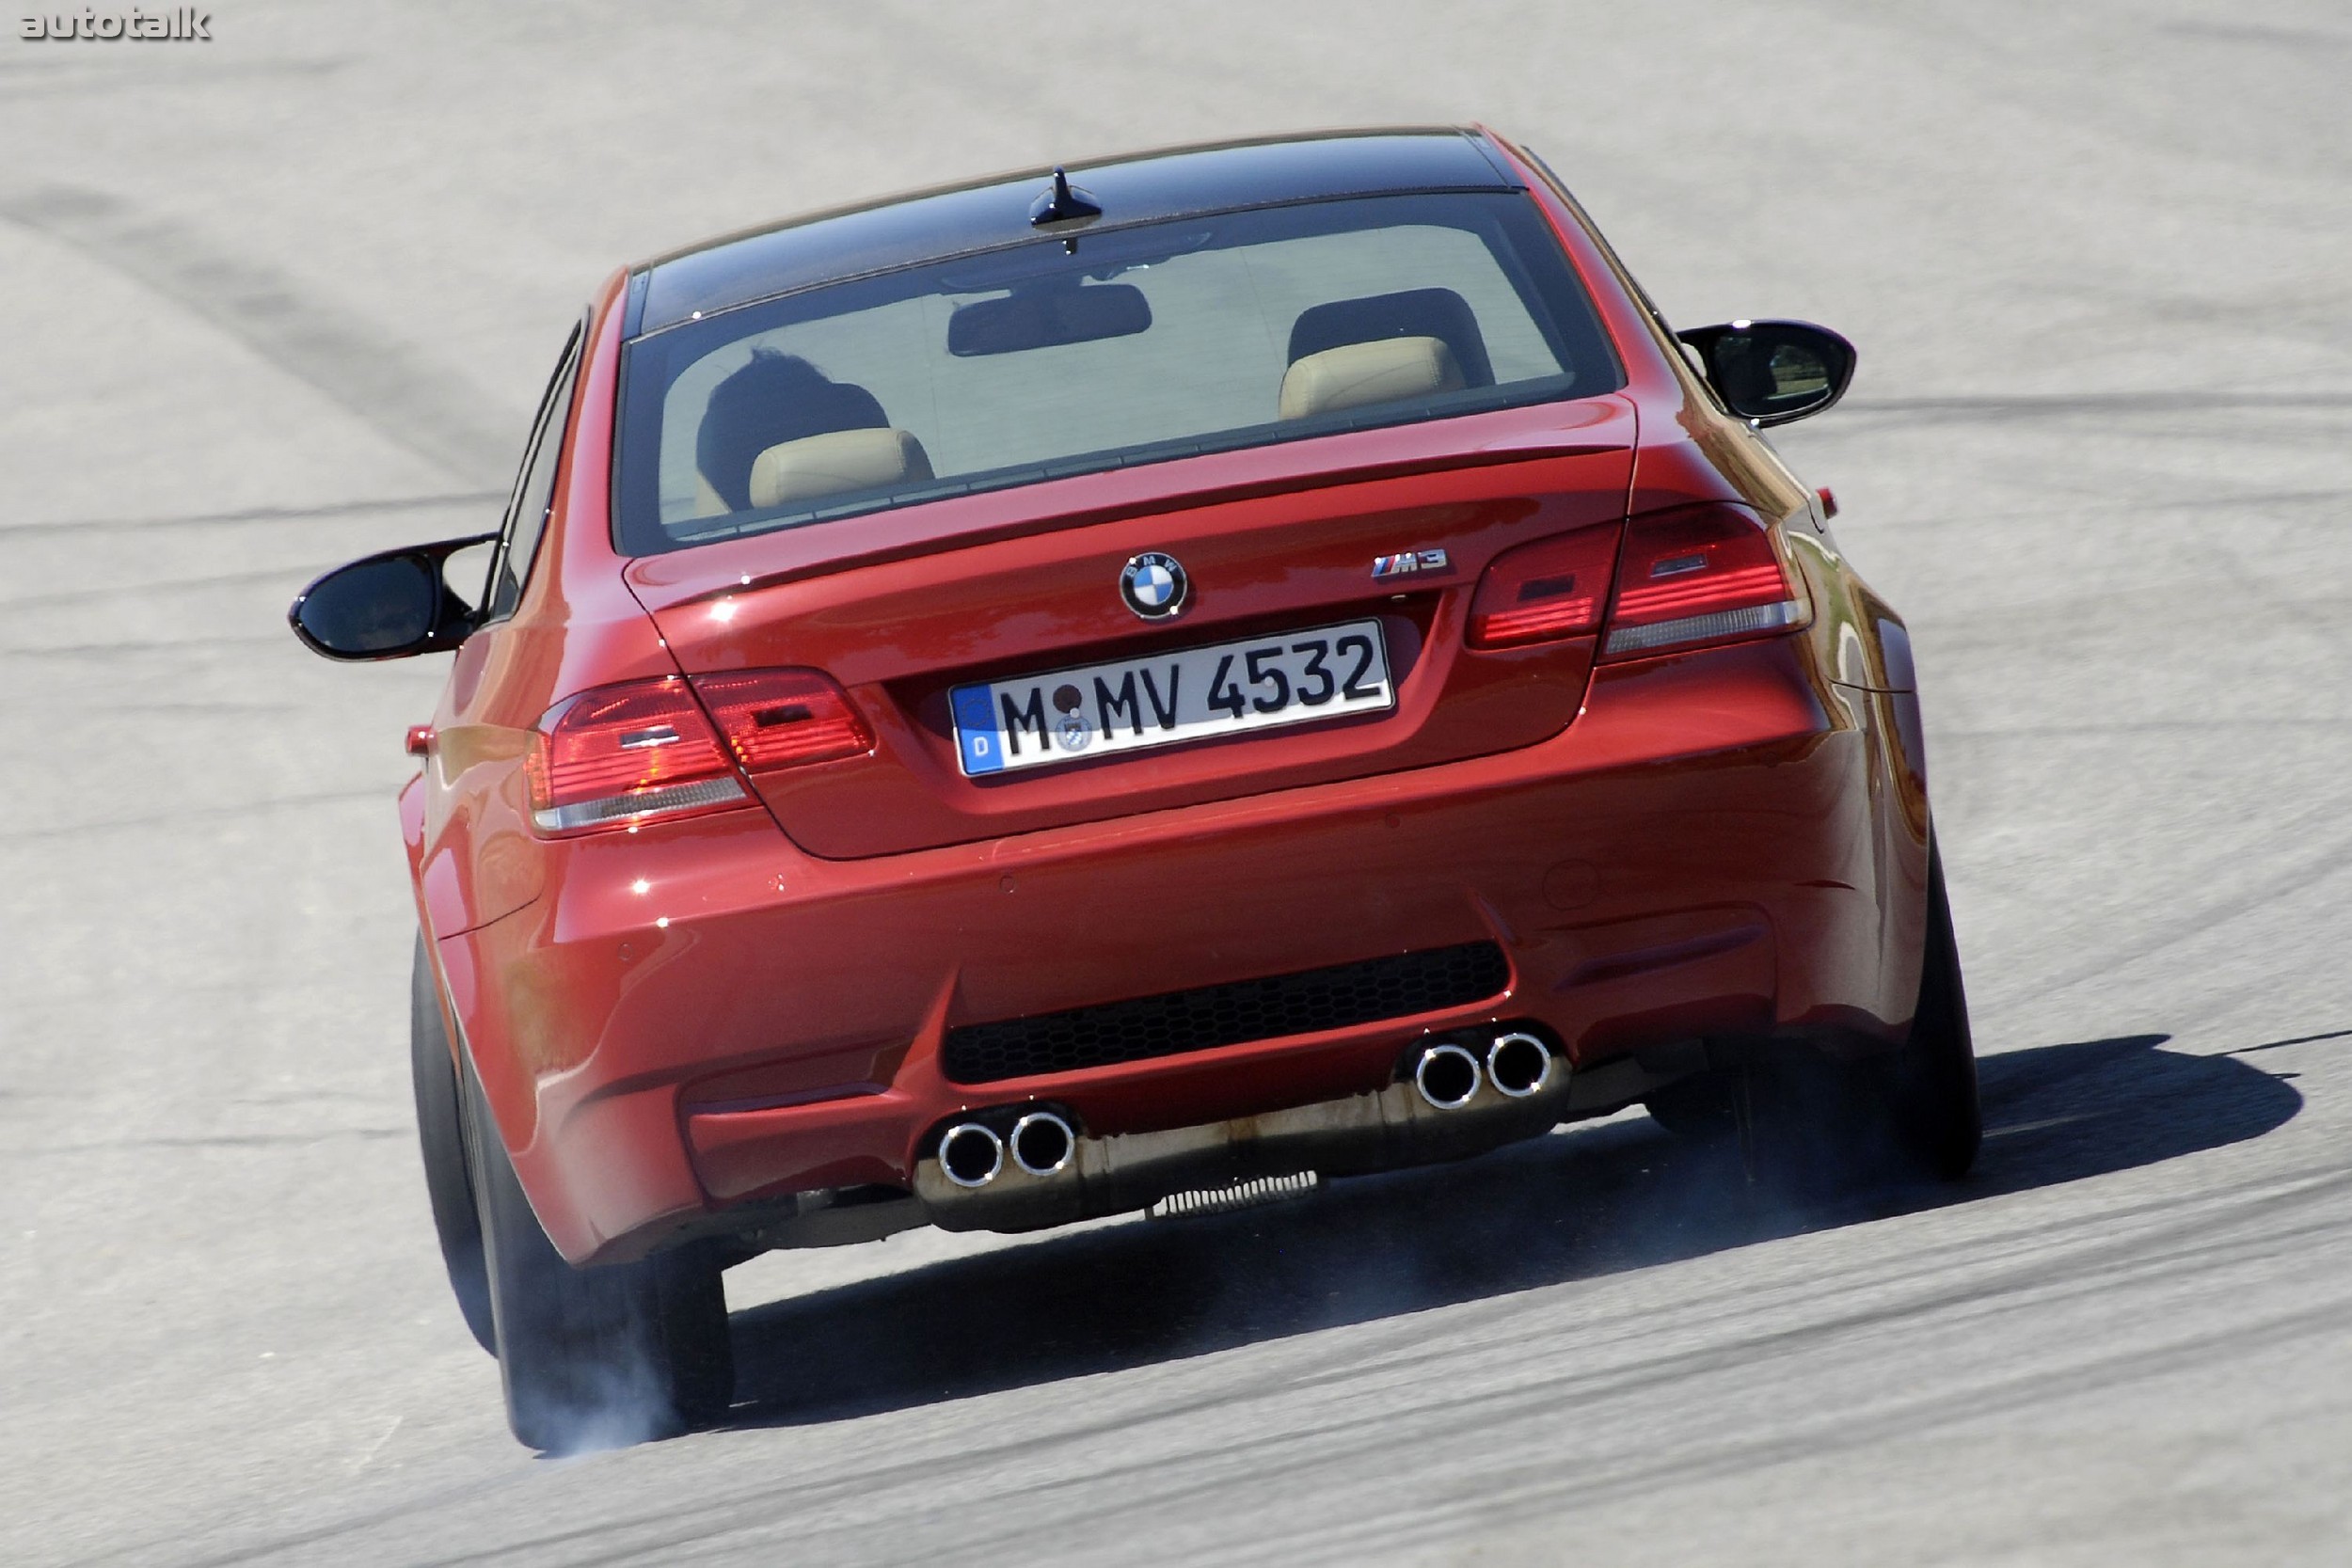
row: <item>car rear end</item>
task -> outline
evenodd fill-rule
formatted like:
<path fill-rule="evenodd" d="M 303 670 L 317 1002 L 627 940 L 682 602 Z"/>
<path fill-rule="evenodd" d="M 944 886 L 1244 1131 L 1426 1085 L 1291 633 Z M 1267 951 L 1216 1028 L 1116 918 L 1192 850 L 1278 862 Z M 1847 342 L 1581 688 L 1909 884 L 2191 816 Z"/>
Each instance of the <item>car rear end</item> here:
<path fill-rule="evenodd" d="M 722 1231 L 786 1241 L 866 1208 L 903 1222 L 1021 1228 L 1140 1206 L 1195 1187 L 1448 1158 L 1624 1104 L 1708 1063 L 1710 1042 L 1807 1031 L 1896 1038 L 1909 1004 L 1891 974 L 1883 740 L 1827 668 L 1843 566 L 1720 457 L 1744 433 L 1698 405 L 1561 208 L 1517 187 L 1364 196 L 1040 234 L 1019 244 L 644 325 L 624 359 L 612 562 L 653 621 L 678 673 L 571 694 L 542 720 L 528 770 L 547 895 L 444 949 L 481 1037 L 507 1041 L 536 1083 L 537 1130 L 523 1169 L 551 1236 L 577 1261 Z"/>

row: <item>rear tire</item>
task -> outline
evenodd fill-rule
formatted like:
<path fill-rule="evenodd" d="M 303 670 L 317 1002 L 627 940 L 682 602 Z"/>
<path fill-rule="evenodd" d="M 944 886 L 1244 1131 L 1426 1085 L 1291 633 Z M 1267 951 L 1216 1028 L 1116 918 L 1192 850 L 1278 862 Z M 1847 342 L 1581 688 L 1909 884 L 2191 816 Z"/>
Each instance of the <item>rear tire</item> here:
<path fill-rule="evenodd" d="M 441 1001 L 423 937 L 419 934 L 414 956 L 411 996 L 411 1067 L 421 1149 L 430 1205 L 449 1281 L 467 1326 L 485 1351 L 496 1354 L 493 1321 L 476 1200 L 468 1167 L 457 1076 Z"/>
<path fill-rule="evenodd" d="M 1652 1117 L 1677 1137 L 1718 1146 L 1738 1138 L 1750 1177 L 1772 1186 L 1803 1193 L 1825 1193 L 1877 1178 L 1959 1180 L 1972 1167 L 1982 1135 L 1973 1046 L 1957 945 L 1938 850 L 1931 839 L 1928 921 L 1918 1000 L 1908 1039 L 1895 1051 L 1843 1066 L 1802 1048 L 1679 1080 L 1646 1099 Z"/>
<path fill-rule="evenodd" d="M 1981 1143 L 1981 1115 L 1973 1043 L 1957 944 L 1938 848 L 1931 839 L 1928 930 L 1919 997 L 1909 1039 L 1892 1062 L 1889 1106 L 1897 1140 L 1907 1162 L 1921 1173 L 1950 1181 L 1962 1178 L 1971 1169 Z"/>
<path fill-rule="evenodd" d="M 469 1071 L 464 1101 L 509 1427 L 520 1442 L 546 1452 L 622 1446 L 710 1426 L 724 1418 L 732 1399 L 734 1373 L 723 1291 L 717 1260 L 703 1248 L 682 1248 L 631 1263 L 574 1268 L 548 1240 L 517 1180 L 479 1087 Z"/>

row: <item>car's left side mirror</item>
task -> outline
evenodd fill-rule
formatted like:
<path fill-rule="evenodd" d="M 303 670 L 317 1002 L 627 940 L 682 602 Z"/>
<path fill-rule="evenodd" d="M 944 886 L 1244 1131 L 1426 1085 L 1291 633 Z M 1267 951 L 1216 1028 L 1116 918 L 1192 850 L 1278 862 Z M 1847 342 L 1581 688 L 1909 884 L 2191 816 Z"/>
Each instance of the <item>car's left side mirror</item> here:
<path fill-rule="evenodd" d="M 327 658 L 349 661 L 391 659 L 453 649 L 475 627 L 476 611 L 447 585 L 443 572 L 450 556 L 496 541 L 498 534 L 485 534 L 404 547 L 363 558 L 324 574 L 295 597 L 288 611 L 289 623 L 303 644 Z"/>
<path fill-rule="evenodd" d="M 1808 323 L 1772 320 L 1738 322 L 1678 332 L 1676 336 L 1697 351 L 1709 381 L 1731 411 L 1764 427 L 1781 424 L 1822 411 L 1839 400 L 1850 383 L 1857 357 L 1853 346 L 1839 334 Z"/>

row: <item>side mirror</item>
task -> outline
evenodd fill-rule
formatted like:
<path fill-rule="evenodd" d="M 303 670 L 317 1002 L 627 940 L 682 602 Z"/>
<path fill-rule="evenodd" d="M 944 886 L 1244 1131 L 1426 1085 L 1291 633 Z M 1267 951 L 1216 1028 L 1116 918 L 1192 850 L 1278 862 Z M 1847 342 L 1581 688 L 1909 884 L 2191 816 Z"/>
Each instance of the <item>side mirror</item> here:
<path fill-rule="evenodd" d="M 451 555 L 496 541 L 496 533 L 413 546 L 367 557 L 331 570 L 309 585 L 291 604 L 287 619 L 301 642 L 325 657 L 346 661 L 381 660 L 454 649 L 475 626 L 475 611 L 446 584 L 442 569 Z"/>
<path fill-rule="evenodd" d="M 1762 426 L 1778 425 L 1822 411 L 1838 401 L 1851 382 L 1857 352 L 1844 337 L 1816 325 L 1791 321 L 1742 321 L 1678 332 L 1677 337 L 1695 349 L 1706 366 L 1708 378 L 1731 411 Z"/>

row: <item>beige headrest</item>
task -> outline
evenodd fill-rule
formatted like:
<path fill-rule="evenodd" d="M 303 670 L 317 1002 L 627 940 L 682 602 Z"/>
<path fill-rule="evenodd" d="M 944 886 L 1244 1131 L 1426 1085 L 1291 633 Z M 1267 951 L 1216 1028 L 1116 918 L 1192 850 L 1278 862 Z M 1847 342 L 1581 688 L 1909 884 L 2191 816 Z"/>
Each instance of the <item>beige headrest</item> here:
<path fill-rule="evenodd" d="M 935 476 L 920 442 L 903 429 L 882 427 L 833 432 L 776 445 L 762 451 L 753 466 L 747 489 L 754 508 L 770 508 L 830 495 L 931 480 Z"/>
<path fill-rule="evenodd" d="M 1281 384 L 1279 408 L 1281 419 L 1294 420 L 1373 404 L 1459 389 L 1465 383 L 1454 355 L 1444 341 L 1435 337 L 1408 336 L 1345 344 L 1301 357 L 1290 365 Z"/>

